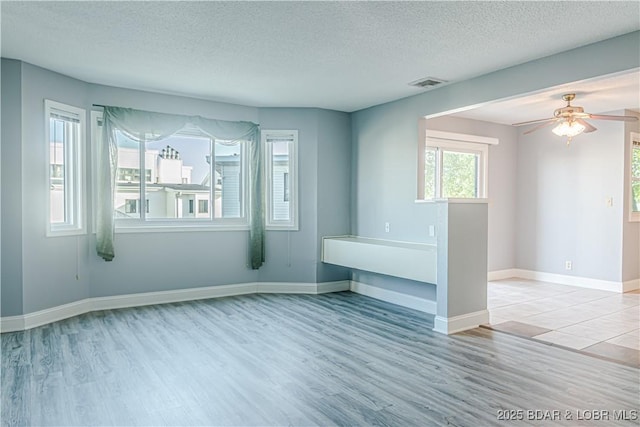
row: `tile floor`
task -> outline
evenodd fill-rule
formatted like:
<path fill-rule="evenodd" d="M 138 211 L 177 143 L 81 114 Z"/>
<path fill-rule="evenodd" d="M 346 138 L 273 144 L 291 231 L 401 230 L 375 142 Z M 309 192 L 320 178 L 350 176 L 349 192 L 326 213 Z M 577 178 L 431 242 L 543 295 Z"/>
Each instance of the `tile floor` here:
<path fill-rule="evenodd" d="M 623 294 L 522 279 L 509 279 L 490 282 L 488 288 L 488 304 L 491 328 L 545 342 L 554 345 L 569 348 L 603 358 L 612 359 L 629 365 L 640 366 L 640 290 Z"/>

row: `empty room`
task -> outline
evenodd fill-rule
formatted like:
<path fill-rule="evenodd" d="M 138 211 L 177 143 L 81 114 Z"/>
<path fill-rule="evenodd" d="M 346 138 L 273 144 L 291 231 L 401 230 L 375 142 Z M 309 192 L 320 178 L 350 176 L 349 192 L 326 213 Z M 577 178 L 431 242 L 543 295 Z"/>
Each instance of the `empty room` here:
<path fill-rule="evenodd" d="M 515 425 L 638 426 L 640 394 L 640 3 L 636 1 L 485 2 L 467 1 L 369 2 L 11 1 L 0 1 L 1 58 L 0 235 L 0 426 L 474 426 Z"/>

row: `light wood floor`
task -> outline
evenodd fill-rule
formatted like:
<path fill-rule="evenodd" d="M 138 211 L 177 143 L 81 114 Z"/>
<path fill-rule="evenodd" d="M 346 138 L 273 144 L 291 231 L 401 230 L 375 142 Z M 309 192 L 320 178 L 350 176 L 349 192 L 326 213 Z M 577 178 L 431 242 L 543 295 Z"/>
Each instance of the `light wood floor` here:
<path fill-rule="evenodd" d="M 322 295 L 256 295 L 92 313 L 23 332 L 2 334 L 1 425 L 258 425 L 265 426 L 296 425 L 486 426 L 495 425 L 605 425 L 602 421 L 575 420 L 582 410 L 637 411 L 639 395 L 639 370 L 483 328 L 448 337 L 432 332 L 431 316 L 347 292 Z M 562 420 L 552 422 L 528 419 L 527 410 L 562 410 Z M 524 421 L 498 421 L 500 410 L 523 410 Z M 637 425 L 637 421 L 618 422 L 611 419 L 606 425 Z M 568 410 L 573 420 L 565 419 Z"/>

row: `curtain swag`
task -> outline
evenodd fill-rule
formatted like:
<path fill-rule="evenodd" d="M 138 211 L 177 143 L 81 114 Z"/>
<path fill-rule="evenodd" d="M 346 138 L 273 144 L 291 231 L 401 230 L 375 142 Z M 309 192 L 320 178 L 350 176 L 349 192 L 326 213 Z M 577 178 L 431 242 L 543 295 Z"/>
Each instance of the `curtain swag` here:
<path fill-rule="evenodd" d="M 114 244 L 114 197 L 117 168 L 118 151 L 116 139 L 116 130 L 120 131 L 132 140 L 142 143 L 148 141 L 156 141 L 164 139 L 176 133 L 187 126 L 195 126 L 210 137 L 223 140 L 232 145 L 247 141 L 249 145 L 249 187 L 250 244 L 249 263 L 253 269 L 258 269 L 264 262 L 264 219 L 261 150 L 259 132 L 259 125 L 249 122 L 240 121 L 236 122 L 210 119 L 199 116 L 189 116 L 150 112 L 128 108 L 104 106 L 102 135 L 97 144 L 98 155 L 97 176 L 98 185 L 97 194 L 97 214 L 96 247 L 98 255 L 106 261 L 110 261 L 115 257 Z"/>

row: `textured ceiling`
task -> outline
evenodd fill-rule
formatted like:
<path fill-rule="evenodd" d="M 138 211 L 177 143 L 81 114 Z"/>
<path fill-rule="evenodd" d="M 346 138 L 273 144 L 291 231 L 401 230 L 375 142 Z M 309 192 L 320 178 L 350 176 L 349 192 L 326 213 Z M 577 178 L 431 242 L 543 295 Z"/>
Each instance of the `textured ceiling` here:
<path fill-rule="evenodd" d="M 428 76 L 458 81 L 640 29 L 640 2 L 547 2 L 148 2 L 17 2 L 1 1 L 1 56 L 21 60 L 90 82 L 190 96 L 255 106 L 315 107 L 352 111 L 422 92 L 406 83 Z"/>

